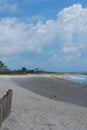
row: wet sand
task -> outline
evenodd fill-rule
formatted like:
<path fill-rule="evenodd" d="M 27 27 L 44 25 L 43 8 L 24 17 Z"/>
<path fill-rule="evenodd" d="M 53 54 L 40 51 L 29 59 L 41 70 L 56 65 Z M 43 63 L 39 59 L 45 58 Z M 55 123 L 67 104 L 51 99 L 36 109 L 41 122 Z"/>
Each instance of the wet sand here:
<path fill-rule="evenodd" d="M 62 79 L 51 77 L 42 77 L 38 76 L 36 77 L 30 77 L 12 78 L 13 81 L 18 85 L 28 90 L 38 94 L 46 97 L 50 99 L 66 102 L 77 105 L 85 107 L 87 107 L 87 86 L 80 84 L 70 81 Z"/>

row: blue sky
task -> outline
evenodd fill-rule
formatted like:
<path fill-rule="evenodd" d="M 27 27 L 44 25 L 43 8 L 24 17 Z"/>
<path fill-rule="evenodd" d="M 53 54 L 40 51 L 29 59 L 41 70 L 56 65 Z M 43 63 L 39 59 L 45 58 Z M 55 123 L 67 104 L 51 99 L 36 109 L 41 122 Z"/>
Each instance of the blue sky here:
<path fill-rule="evenodd" d="M 87 1 L 85 0 L 17 0 L 0 0 L 0 60 L 1 60 L 7 64 L 11 69 L 19 69 L 24 66 L 28 68 L 28 69 L 37 68 L 37 67 L 45 70 L 52 71 L 87 71 L 87 35 Z"/>

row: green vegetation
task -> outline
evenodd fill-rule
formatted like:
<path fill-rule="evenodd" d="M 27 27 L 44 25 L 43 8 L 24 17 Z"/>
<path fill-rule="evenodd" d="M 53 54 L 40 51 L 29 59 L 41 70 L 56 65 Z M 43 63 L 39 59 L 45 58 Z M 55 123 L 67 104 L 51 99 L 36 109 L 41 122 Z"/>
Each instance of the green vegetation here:
<path fill-rule="evenodd" d="M 19 74 L 18 75 L 25 74 L 29 74 L 29 73 L 34 74 L 38 74 L 42 73 L 45 74 L 80 74 L 87 75 L 87 72 L 66 72 L 68 73 L 64 72 L 54 72 L 44 71 L 38 68 L 37 68 L 30 70 L 25 67 L 20 68 L 22 69 L 15 70 L 17 69 L 12 70 L 8 68 L 5 64 L 5 62 L 4 64 L 1 60 L 0 62 L 0 74 L 6 74 L 11 75 L 15 75 Z"/>
<path fill-rule="evenodd" d="M 3 73 L 7 74 L 5 73 L 10 73 L 10 69 L 1 61 L 0 62 L 0 74 L 5 74 Z"/>
<path fill-rule="evenodd" d="M 7 67 L 1 60 L 0 63 L 0 74 L 4 75 L 3 74 L 13 75 L 20 74 L 18 75 L 31 73 L 33 74 L 36 73 L 43 73 L 43 70 L 41 70 L 37 68 L 30 70 L 25 67 L 20 68 L 22 69 L 15 70 L 17 69 L 12 70 Z"/>

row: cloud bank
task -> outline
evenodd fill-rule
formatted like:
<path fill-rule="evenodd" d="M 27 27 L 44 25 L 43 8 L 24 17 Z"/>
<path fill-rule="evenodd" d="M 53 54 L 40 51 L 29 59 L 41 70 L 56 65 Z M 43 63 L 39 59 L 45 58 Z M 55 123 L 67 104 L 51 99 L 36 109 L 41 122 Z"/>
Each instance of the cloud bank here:
<path fill-rule="evenodd" d="M 84 55 L 85 57 L 87 54 L 87 35 L 86 37 L 87 31 L 87 8 L 83 8 L 81 4 L 75 4 L 71 6 L 66 8 L 57 13 L 57 16 L 55 20 L 53 19 L 46 20 L 45 22 L 39 20 L 36 24 L 28 22 L 27 23 L 25 19 L 25 22 L 20 21 L 18 18 L 9 18 L 11 17 L 5 18 L 1 18 L 0 21 L 0 54 L 3 55 L 10 55 L 25 52 L 42 53 L 48 45 L 49 46 L 53 46 L 55 49 L 56 47 L 56 52 L 50 53 L 53 50 L 51 49 L 49 53 L 52 57 L 58 59 L 61 54 L 63 60 L 64 59 L 68 58 L 67 59 L 71 60 L 75 58 L 77 58 L 77 59 Z"/>

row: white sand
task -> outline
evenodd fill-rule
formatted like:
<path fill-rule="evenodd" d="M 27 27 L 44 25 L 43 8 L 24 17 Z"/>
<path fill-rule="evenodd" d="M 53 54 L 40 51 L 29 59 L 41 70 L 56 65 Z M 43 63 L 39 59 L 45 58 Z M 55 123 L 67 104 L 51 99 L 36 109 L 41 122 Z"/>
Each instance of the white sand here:
<path fill-rule="evenodd" d="M 0 97 L 9 89 L 13 89 L 13 95 L 12 106 L 12 110 L 10 116 L 3 122 L 1 130 L 87 130 L 87 108 L 82 107 L 71 104 L 58 101 L 51 100 L 33 93 L 20 87 L 16 84 L 12 82 L 9 76 L 0 76 Z"/>

